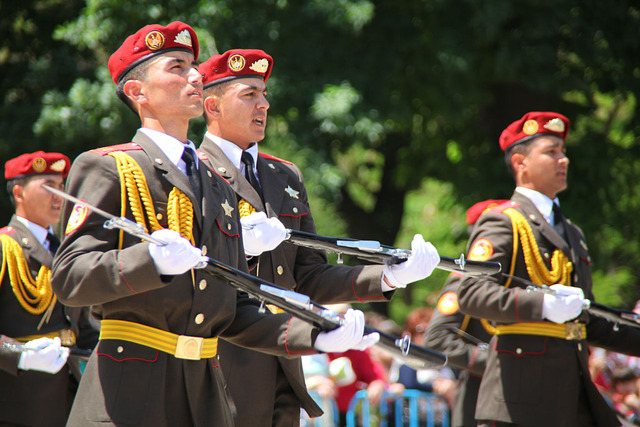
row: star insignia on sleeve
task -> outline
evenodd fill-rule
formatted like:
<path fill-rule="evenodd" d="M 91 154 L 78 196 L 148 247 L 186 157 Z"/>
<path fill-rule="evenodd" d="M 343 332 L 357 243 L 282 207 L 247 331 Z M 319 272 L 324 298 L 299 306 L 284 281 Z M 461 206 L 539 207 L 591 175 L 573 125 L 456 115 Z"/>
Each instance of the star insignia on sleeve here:
<path fill-rule="evenodd" d="M 294 189 L 289 186 L 284 190 L 290 197 L 297 199 L 298 199 L 298 197 L 299 191 L 294 190 Z"/>
<path fill-rule="evenodd" d="M 225 215 L 229 217 L 232 217 L 232 213 L 234 210 L 234 208 L 229 204 L 228 199 L 225 199 L 225 202 L 221 204 L 221 205 L 225 212 Z"/>

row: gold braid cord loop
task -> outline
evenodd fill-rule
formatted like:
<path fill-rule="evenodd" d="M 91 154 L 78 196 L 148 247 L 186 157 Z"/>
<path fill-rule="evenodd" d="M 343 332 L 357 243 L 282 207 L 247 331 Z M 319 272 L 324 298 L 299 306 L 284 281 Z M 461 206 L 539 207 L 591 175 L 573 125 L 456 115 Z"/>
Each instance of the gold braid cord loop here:
<path fill-rule="evenodd" d="M 540 285 L 545 285 L 562 284 L 567 286 L 571 286 L 571 280 L 570 275 L 573 269 L 573 265 L 562 251 L 558 249 L 555 250 L 551 258 L 551 271 L 547 268 L 543 259 L 540 253 L 539 247 L 532 230 L 526 218 L 519 212 L 512 208 L 507 208 L 503 212 L 511 218 L 513 230 L 513 255 L 511 264 L 509 274 L 514 275 L 518 245 L 522 248 L 525 264 L 531 281 Z M 493 335 L 497 334 L 497 329 L 490 322 L 485 319 L 480 319 L 482 325 L 487 332 Z M 505 287 L 509 287 L 511 283 L 512 279 L 508 277 Z"/>
<path fill-rule="evenodd" d="M 124 151 L 116 151 L 108 154 L 115 158 L 121 184 L 121 217 L 126 215 L 127 204 L 130 208 L 135 222 L 143 226 L 146 232 L 151 233 L 162 228 L 158 221 L 153 203 L 144 173 L 136 161 Z M 168 228 L 177 232 L 182 236 L 194 243 L 193 234 L 193 214 L 192 203 L 186 194 L 174 187 L 169 195 L 167 205 L 167 214 Z M 122 230 L 119 241 L 119 248 L 122 248 Z"/>
<path fill-rule="evenodd" d="M 249 203 L 244 199 L 240 199 L 238 203 L 239 212 L 240 218 L 242 218 L 256 212 L 256 209 Z"/>
<path fill-rule="evenodd" d="M 527 270 L 531 280 L 536 284 L 545 285 L 562 284 L 567 286 L 571 286 L 571 280 L 570 275 L 573 269 L 573 265 L 562 251 L 558 249 L 555 250 L 551 258 L 551 271 L 547 268 L 540 252 L 532 230 L 528 222 L 522 214 L 512 208 L 508 208 L 503 212 L 511 218 L 514 231 L 514 243 L 518 235 L 523 253 Z M 512 271 L 515 264 L 515 256 L 512 265 Z"/>
<path fill-rule="evenodd" d="M 55 304 L 57 299 L 53 293 L 50 280 L 51 278 L 51 270 L 43 265 L 34 281 L 20 244 L 8 235 L 0 235 L 0 240 L 2 244 L 2 266 L 0 272 L 0 284 L 6 272 L 8 273 L 12 289 L 20 305 L 29 313 L 35 315 L 39 315 L 45 312 L 51 305 Z"/>

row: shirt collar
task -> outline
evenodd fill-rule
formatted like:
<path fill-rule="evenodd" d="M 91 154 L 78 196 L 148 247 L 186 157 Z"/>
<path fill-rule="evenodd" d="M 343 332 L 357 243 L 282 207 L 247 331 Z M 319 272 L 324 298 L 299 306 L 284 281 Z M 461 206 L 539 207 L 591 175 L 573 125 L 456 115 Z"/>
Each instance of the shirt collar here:
<path fill-rule="evenodd" d="M 238 146 L 232 142 L 219 137 L 208 132 L 207 131 L 206 136 L 213 140 L 223 152 L 235 167 L 243 172 L 244 166 L 241 161 L 241 157 L 243 150 Z M 259 152 L 257 143 L 253 143 L 246 151 L 250 153 L 252 156 L 254 164 L 254 169 L 256 168 L 258 153 Z"/>
<path fill-rule="evenodd" d="M 186 169 L 182 156 L 185 149 L 192 149 L 196 163 L 196 168 L 198 165 L 198 158 L 196 154 L 196 148 L 194 143 L 190 141 L 186 144 L 167 134 L 148 128 L 141 128 L 140 131 L 150 138 L 159 148 L 173 164 L 185 173 L 186 173 Z"/>
<path fill-rule="evenodd" d="M 531 201 L 543 216 L 548 223 L 554 225 L 553 216 L 553 203 L 559 204 L 559 200 L 556 198 L 553 200 L 541 193 L 537 191 L 530 189 L 522 187 L 516 187 L 516 191 L 531 200 Z"/>
<path fill-rule="evenodd" d="M 51 228 L 47 229 L 24 218 L 16 215 L 16 219 L 26 226 L 33 235 L 35 236 L 39 243 L 46 247 L 45 242 L 47 240 L 47 236 L 49 232 L 53 233 Z"/>

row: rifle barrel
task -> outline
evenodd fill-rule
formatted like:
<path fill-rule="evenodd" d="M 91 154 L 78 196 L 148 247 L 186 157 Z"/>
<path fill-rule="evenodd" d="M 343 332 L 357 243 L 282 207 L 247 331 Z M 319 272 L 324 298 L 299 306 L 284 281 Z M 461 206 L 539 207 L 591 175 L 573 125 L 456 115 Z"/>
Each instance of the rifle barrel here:
<path fill-rule="evenodd" d="M 287 229 L 288 241 L 297 245 L 342 254 L 351 255 L 377 264 L 394 264 L 403 262 L 410 256 L 411 251 L 383 245 L 376 241 L 329 237 L 297 230 Z M 492 262 L 466 260 L 462 254 L 459 258 L 454 258 L 442 256 L 437 268 L 442 270 L 470 275 L 491 275 L 499 273 L 501 269 L 500 263 Z"/>

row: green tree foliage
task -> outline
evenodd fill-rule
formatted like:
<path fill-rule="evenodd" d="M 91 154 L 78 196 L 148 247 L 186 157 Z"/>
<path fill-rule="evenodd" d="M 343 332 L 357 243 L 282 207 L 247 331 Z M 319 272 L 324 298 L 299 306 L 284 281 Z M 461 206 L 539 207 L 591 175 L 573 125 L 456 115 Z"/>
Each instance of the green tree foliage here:
<path fill-rule="evenodd" d="M 640 157 L 636 105 L 640 92 L 640 9 L 634 1 L 558 0 L 553 2 L 538 0 L 352 0 L 257 0 L 157 1 L 88 0 L 81 10 L 76 3 L 49 1 L 20 3 L 7 15 L 2 2 L 2 22 L 12 29 L 15 16 L 29 16 L 34 33 L 27 38 L 16 31 L 3 38 L 0 64 L 3 68 L 3 151 L 23 139 L 66 150 L 71 155 L 96 146 L 127 141 L 139 123 L 116 99 L 105 61 L 126 35 L 148 23 L 180 20 L 192 24 L 200 37 L 202 58 L 232 48 L 262 48 L 274 57 L 275 65 L 269 84 L 271 106 L 267 139 L 262 150 L 297 162 L 304 171 L 320 233 L 373 239 L 407 248 L 414 232 L 421 232 L 447 256 L 456 256 L 465 245 L 464 209 L 484 198 L 508 198 L 514 188 L 496 141 L 503 127 L 531 110 L 556 110 L 573 120 L 567 144 L 571 161 L 569 190 L 560 196 L 565 214 L 585 229 L 596 272 L 596 293 L 601 302 L 630 307 L 640 295 L 636 282 L 640 273 L 639 226 L 635 218 L 640 207 Z M 440 274 L 406 292 L 414 296 L 401 304 L 418 305 L 443 282 Z M 202 120 L 194 120 L 190 138 L 200 141 L 204 126 Z M 30 11 L 32 5 L 55 7 L 68 14 Z M 18 67 L 8 65 L 6 52 L 23 55 Z M 30 49 L 36 39 L 47 49 Z M 39 85 L 33 86 L 28 76 L 37 76 Z M 13 74 L 6 80 L 4 71 L 11 68 Z M 22 93 L 18 105 L 13 94 Z"/>

